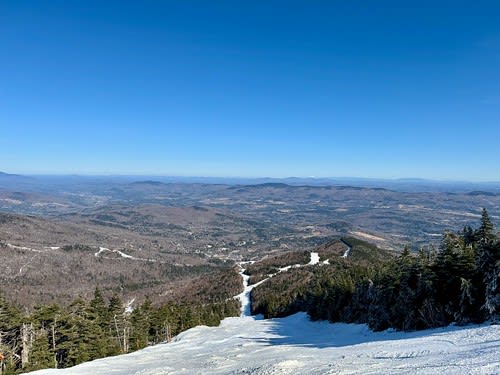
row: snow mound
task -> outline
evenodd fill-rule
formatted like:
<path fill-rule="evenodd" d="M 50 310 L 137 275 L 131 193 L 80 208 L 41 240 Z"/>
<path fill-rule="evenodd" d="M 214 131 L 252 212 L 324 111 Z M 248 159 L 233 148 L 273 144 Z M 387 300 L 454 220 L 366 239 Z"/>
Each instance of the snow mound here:
<path fill-rule="evenodd" d="M 174 374 L 178 375 L 209 374 L 243 374 L 266 375 L 301 374 L 305 375 L 326 374 L 396 374 L 407 373 L 430 374 L 500 374 L 500 357 L 497 352 L 500 345 L 500 325 L 489 325 L 459 327 L 453 326 L 437 329 L 406 333 L 389 330 L 377 333 L 370 331 L 366 325 L 319 322 L 311 322 L 303 312 L 286 318 L 265 320 L 252 317 L 227 318 L 217 327 L 200 326 L 189 330 L 177 336 L 171 343 L 154 346 L 129 354 L 92 361 L 69 369 L 36 371 L 37 375 L 69 374 L 78 375 L 124 374 L 147 375 Z"/>

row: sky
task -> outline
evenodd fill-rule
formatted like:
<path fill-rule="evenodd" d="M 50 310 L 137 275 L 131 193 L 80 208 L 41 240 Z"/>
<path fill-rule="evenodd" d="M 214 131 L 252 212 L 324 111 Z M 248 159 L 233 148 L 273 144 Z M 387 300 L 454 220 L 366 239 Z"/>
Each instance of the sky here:
<path fill-rule="evenodd" d="M 415 177 L 448 180 L 500 181 L 500 4 L 496 1 L 274 1 L 182 1 L 4 0 L 0 2 L 0 172 L 34 174 L 117 174 L 242 177 L 348 177 L 394 178 Z"/>

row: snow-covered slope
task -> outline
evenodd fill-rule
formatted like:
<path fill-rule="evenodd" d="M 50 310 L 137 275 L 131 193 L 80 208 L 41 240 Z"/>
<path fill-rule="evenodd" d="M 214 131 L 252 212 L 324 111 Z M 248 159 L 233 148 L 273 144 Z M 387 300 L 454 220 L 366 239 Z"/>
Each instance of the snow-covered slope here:
<path fill-rule="evenodd" d="M 242 302 L 241 317 L 224 319 L 219 327 L 196 327 L 180 334 L 171 343 L 159 345 L 129 354 L 97 360 L 64 370 L 44 370 L 33 373 L 39 375 L 67 374 L 82 375 L 134 374 L 139 375 L 250 374 L 263 375 L 302 374 L 306 375 L 323 374 L 398 374 L 407 373 L 430 374 L 500 374 L 500 325 L 452 327 L 409 333 L 390 331 L 375 333 L 369 330 L 366 325 L 319 322 L 311 322 L 304 312 L 286 318 L 265 320 L 250 316 L 250 291 L 265 280 L 253 285 L 248 285 L 249 277 L 245 275 L 242 262 L 241 269 L 244 291 L 236 297 Z M 317 265 L 320 261 L 318 253 L 311 253 L 310 265 Z M 278 272 L 285 272 L 296 265 L 282 268 Z"/>
<path fill-rule="evenodd" d="M 303 312 L 286 318 L 265 320 L 252 317 L 229 318 L 224 320 L 219 327 L 197 327 L 180 334 L 171 343 L 158 345 L 130 354 L 97 360 L 64 370 L 43 370 L 34 373 L 39 375 L 46 374 L 102 375 L 115 374 L 157 375 L 172 374 L 246 374 L 265 375 L 296 374 L 404 374 L 408 373 L 429 374 L 500 374 L 500 325 L 452 327 L 409 333 L 389 331 L 373 333 L 365 325 L 349 324 L 330 324 L 326 322 L 310 322 Z"/>

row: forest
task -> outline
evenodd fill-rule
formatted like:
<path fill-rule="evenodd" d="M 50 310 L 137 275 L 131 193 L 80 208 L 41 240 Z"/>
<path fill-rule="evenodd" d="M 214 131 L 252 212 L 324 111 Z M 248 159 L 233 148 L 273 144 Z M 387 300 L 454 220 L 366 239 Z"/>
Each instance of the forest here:
<path fill-rule="evenodd" d="M 266 318 L 287 316 L 299 311 L 306 311 L 312 320 L 365 323 L 373 330 L 392 328 L 400 330 L 416 330 L 447 325 L 453 323 L 461 324 L 500 321 L 500 242 L 487 211 L 483 210 L 479 226 L 475 229 L 467 226 L 458 232 L 445 232 L 439 248 L 428 247 L 414 253 L 407 246 L 397 255 L 355 238 L 344 238 L 316 248 L 322 259 L 328 258 L 328 262 L 279 273 L 252 291 L 252 314 L 262 314 Z M 126 353 L 169 340 L 181 332 L 197 325 L 218 325 L 223 318 L 240 314 L 240 304 L 232 297 L 243 290 L 237 266 L 221 273 L 204 276 L 187 285 L 177 299 L 155 307 L 148 297 L 132 310 L 116 294 L 107 298 L 97 286 L 92 299 L 77 298 L 69 305 L 49 304 L 39 305 L 29 311 L 15 305 L 0 295 L 0 349 L 3 375 L 14 374 L 45 368 L 65 368 L 87 361 L 108 356 Z M 309 252 L 301 251 L 264 259 L 249 266 L 246 272 L 250 275 L 250 282 L 258 282 L 268 273 L 289 264 L 307 263 Z M 347 258 L 342 256 L 346 245 L 352 250 Z"/>
<path fill-rule="evenodd" d="M 155 307 L 148 297 L 139 307 L 130 308 L 116 294 L 106 299 L 99 287 L 95 289 L 93 298 L 88 301 L 79 297 L 66 307 L 58 304 L 39 305 L 29 312 L 24 311 L 0 296 L 0 359 L 2 363 L 0 374 L 7 375 L 47 368 L 66 368 L 87 361 L 108 356 L 127 353 L 162 342 L 167 342 L 181 332 L 198 325 L 217 326 L 223 318 L 240 314 L 240 303 L 231 297 L 241 291 L 241 277 L 234 268 L 222 274 L 215 274 L 200 278 L 190 284 L 183 290 L 184 297 Z M 221 282 L 220 287 L 214 287 L 216 279 Z"/>
<path fill-rule="evenodd" d="M 362 241 L 351 239 L 353 256 L 345 259 L 340 257 L 330 258 L 328 265 L 319 265 L 312 269 L 301 268 L 277 275 L 254 290 L 252 294 L 252 313 L 262 313 L 266 318 L 286 316 L 299 311 L 306 311 L 313 320 L 328 320 L 332 322 L 366 323 L 372 329 L 377 331 L 392 328 L 400 330 L 417 330 L 448 325 L 452 323 L 462 324 L 483 322 L 487 320 L 498 322 L 500 318 L 500 242 L 487 211 L 483 210 L 479 227 L 475 229 L 467 226 L 458 232 L 444 232 L 441 247 L 422 249 L 416 254 L 405 247 L 399 255 L 391 256 L 374 247 L 370 250 L 368 244 L 361 246 Z M 365 255 L 359 256 L 359 249 L 364 249 Z M 370 254 L 370 260 L 365 259 Z"/>

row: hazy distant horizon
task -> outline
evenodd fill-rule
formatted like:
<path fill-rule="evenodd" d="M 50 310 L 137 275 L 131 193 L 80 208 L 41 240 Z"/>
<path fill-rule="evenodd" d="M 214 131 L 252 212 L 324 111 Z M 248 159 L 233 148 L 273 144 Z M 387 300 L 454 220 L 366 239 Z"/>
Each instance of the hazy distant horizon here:
<path fill-rule="evenodd" d="M 500 184 L 500 180 L 441 179 L 437 179 L 421 177 L 376 177 L 352 176 L 270 176 L 263 175 L 259 176 L 229 175 L 186 175 L 134 173 L 66 173 L 62 172 L 36 173 L 24 173 L 12 171 L 0 170 L 0 174 L 4 174 L 16 176 L 35 177 L 75 177 L 90 178 L 94 177 L 105 178 L 127 178 L 148 179 L 152 180 L 157 179 L 196 179 L 219 180 L 274 180 L 281 181 L 300 180 L 323 181 L 358 181 L 373 181 L 401 183 L 436 183 L 451 184 L 455 183 L 460 184 Z"/>

